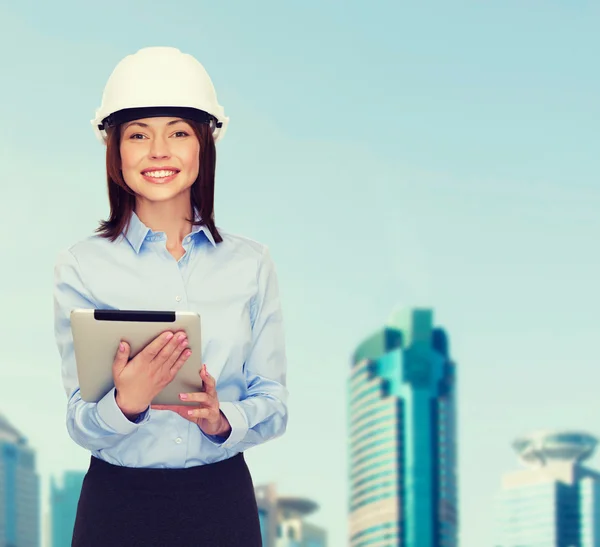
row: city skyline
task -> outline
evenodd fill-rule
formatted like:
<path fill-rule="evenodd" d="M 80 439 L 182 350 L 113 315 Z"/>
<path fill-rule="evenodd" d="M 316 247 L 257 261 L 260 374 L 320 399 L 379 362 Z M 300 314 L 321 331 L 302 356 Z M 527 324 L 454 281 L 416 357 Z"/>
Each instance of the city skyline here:
<path fill-rule="evenodd" d="M 50 498 L 49 511 L 41 512 L 42 503 L 36 467 L 36 453 L 27 443 L 26 437 L 12 425 L 9 419 L 0 413 L 0 540 L 5 547 L 70 547 L 77 507 L 85 472 L 68 469 L 57 470 L 50 478 Z M 278 494 L 276 485 L 272 482 L 264 485 L 255 485 L 263 543 L 264 547 L 331 547 L 327 540 L 327 531 L 305 519 L 319 510 L 319 505 L 312 500 L 295 496 L 282 496 Z"/>
<path fill-rule="evenodd" d="M 217 145 L 216 222 L 222 228 L 268 244 L 279 274 L 289 359 L 289 424 L 285 436 L 248 452 L 247 462 L 257 483 L 273 481 L 284 491 L 319 500 L 321 508 L 313 520 L 328 528 L 332 545 L 347 540 L 347 453 L 346 374 L 357 342 L 384 323 L 392 306 L 435 308 L 436 322 L 452 329 L 452 353 L 461 365 L 457 393 L 461 547 L 493 544 L 493 501 L 500 476 L 515 463 L 510 444 L 515 435 L 549 426 L 598 432 L 600 370 L 593 350 L 598 337 L 600 198 L 597 128 L 600 77 L 595 70 L 600 5 L 596 3 L 394 3 L 390 2 L 212 3 L 173 0 L 168 17 L 134 0 L 127 11 L 115 0 L 97 6 L 66 0 L 44 3 L 25 0 L 1 6 L 0 58 L 6 83 L 0 92 L 0 144 L 5 161 L 0 212 L 3 240 L 0 298 L 8 312 L 0 320 L 5 346 L 0 373 L 0 407 L 36 448 L 43 500 L 48 500 L 48 477 L 59 468 L 86 470 L 90 454 L 74 445 L 65 428 L 66 397 L 60 379 L 60 361 L 52 330 L 52 268 L 58 252 L 92 233 L 108 212 L 104 152 L 90 125 L 110 71 L 122 57 L 148 45 L 170 45 L 192 54 L 206 66 L 230 121 L 225 139 Z"/>
<path fill-rule="evenodd" d="M 385 514 L 394 514 L 388 524 L 378 525 L 388 539 L 404 531 L 395 520 L 400 512 L 404 513 L 405 534 L 411 527 L 410 519 L 418 513 L 422 517 L 427 511 L 427 505 L 456 507 L 456 492 L 454 431 L 456 427 L 453 415 L 454 396 L 442 406 L 446 409 L 437 417 L 412 415 L 404 400 L 404 409 L 396 408 L 395 397 L 399 395 L 406 398 L 409 391 L 399 389 L 403 383 L 412 384 L 411 389 L 435 388 L 431 394 L 446 397 L 454 392 L 456 380 L 456 364 L 450 354 L 450 339 L 446 331 L 447 326 L 436 326 L 433 309 L 413 308 L 409 309 L 396 309 L 389 317 L 385 325 L 367 337 L 355 349 L 352 362 L 353 372 L 350 381 L 348 416 L 350 429 L 354 430 L 358 424 L 362 432 L 360 438 L 349 435 L 351 454 L 358 448 L 371 452 L 379 446 L 385 448 L 375 434 L 383 428 L 388 431 L 393 422 L 386 423 L 389 412 L 384 412 L 385 416 L 377 414 L 366 425 L 360 421 L 368 414 L 372 414 L 376 404 L 386 399 L 392 404 L 379 410 L 396 409 L 392 415 L 400 419 L 388 440 L 398 437 L 400 450 L 413 442 L 414 431 L 402 422 L 409 418 L 411 422 L 422 422 L 419 428 L 421 440 L 427 439 L 432 433 L 422 426 L 431 421 L 435 426 L 436 435 L 445 431 L 448 436 L 444 446 L 442 459 L 434 437 L 428 442 L 419 446 L 415 445 L 412 466 L 420 466 L 423 471 L 430 467 L 429 463 L 437 458 L 438 465 L 433 467 L 441 470 L 445 463 L 449 464 L 440 476 L 452 479 L 438 488 L 452 496 L 439 505 L 435 498 L 437 490 L 430 482 L 435 476 L 414 478 L 407 482 L 421 484 L 421 490 L 412 494 L 402 473 L 402 469 L 388 466 L 396 485 L 408 496 L 404 500 L 399 492 L 386 487 L 387 482 L 378 480 L 365 485 L 372 489 L 378 489 L 377 500 L 383 500 L 391 496 L 382 490 L 389 490 L 401 510 L 376 506 Z M 575 523 L 564 529 L 571 531 L 565 536 L 564 547 L 600 547 L 600 519 L 592 517 L 600 507 L 600 473 L 581 467 L 581 462 L 590 459 L 594 454 L 598 439 L 590 434 L 577 431 L 542 430 L 536 433 L 518 438 L 512 445 L 519 455 L 521 461 L 535 467 L 535 472 L 528 470 L 514 471 L 507 474 L 504 480 L 516 494 L 505 498 L 513 504 L 520 499 L 519 487 L 533 488 L 534 498 L 550 512 L 554 504 L 558 506 L 580 500 L 582 514 L 575 519 L 582 522 L 581 528 L 574 529 Z M 62 489 L 55 481 L 58 470 L 50 477 L 51 505 L 49 515 L 38 519 L 36 534 L 41 530 L 53 538 L 53 547 L 57 537 L 69 537 L 70 512 L 74 513 L 76 500 L 72 495 L 83 478 L 84 471 L 63 469 Z M 14 459 L 15 449 L 25 450 L 27 465 L 32 467 L 38 454 L 28 445 L 26 436 L 15 428 L 6 417 L 0 413 L 0 443 L 8 441 L 11 446 L 8 450 L 4 447 L 4 454 Z M 430 533 L 438 527 L 432 519 L 435 509 L 429 517 L 416 519 L 409 534 L 412 539 L 403 544 L 420 546 L 433 541 L 433 535 L 427 538 L 420 536 L 427 528 L 426 520 L 432 521 Z M 290 507 L 303 507 L 307 514 L 314 512 L 318 504 L 300 497 L 288 498 Z M 260 499 L 277 499 L 273 493 L 274 485 L 271 481 L 268 487 L 258 486 L 256 490 Z M 373 534 L 371 525 L 354 541 L 349 537 L 348 546 L 366 545 L 365 541 L 378 538 L 364 537 L 365 531 Z M 440 545 L 449 546 L 459 545 L 453 532 L 439 537 Z M 520 535 L 516 527 L 511 538 L 519 542 L 535 540 L 538 536 Z M 71 507 L 57 517 L 55 502 L 61 500 Z M 534 513 L 536 519 L 541 517 L 540 524 L 544 533 L 549 534 L 548 521 L 544 516 Z M 517 511 L 511 518 L 505 515 L 504 519 L 527 518 L 527 513 L 516 507 Z M 284 531 L 300 534 L 302 528 L 292 522 Z M 288 546 L 281 537 L 281 529 L 275 537 L 280 538 L 271 543 L 275 547 Z M 581 499 L 574 490 L 569 490 L 569 485 L 582 484 Z M 352 410 L 356 405 L 357 399 L 361 399 L 360 406 L 362 414 L 357 417 Z M 20 497 L 19 492 L 9 485 L 8 497 Z M 15 520 L 17 513 L 6 510 L 6 502 L 3 510 L 0 506 L 0 513 L 11 514 Z M 514 543 L 496 543 L 494 547 L 514 547 Z M 350 484 L 358 477 L 351 467 Z M 524 529 L 531 533 L 532 521 L 528 520 Z M 325 544 L 315 542 L 305 544 L 311 547 L 320 547 Z M 441 527 L 448 532 L 448 524 L 461 520 L 456 518 Z M 401 459 L 405 466 L 410 459 L 405 453 Z M 16 528 L 14 524 L 8 527 L 13 538 Z M 363 469 L 361 483 L 374 477 L 366 477 Z M 350 500 L 352 507 L 358 499 L 351 496 Z M 6 472 L 6 465 L 2 462 L 2 473 Z M 39 514 L 39 507 L 35 506 L 33 513 Z M 368 472 L 370 464 L 361 465 Z M 296 545 L 291 535 L 289 545 Z M 41 546 L 47 545 L 43 535 Z M 314 534 L 321 534 L 317 525 Z M 1 486 L 6 486 L 6 481 L 0 481 Z M 25 498 L 31 498 L 31 493 L 26 493 Z M 405 505 L 407 498 L 409 502 L 408 510 Z M 439 421 L 442 414 L 446 421 Z M 505 513 L 512 505 L 506 505 Z M 363 492 L 365 484 L 358 489 Z M 266 526 L 261 518 L 261 527 Z M 438 411 L 442 408 L 438 400 Z M 531 495 L 524 490 L 525 497 Z M 22 519 L 19 527 L 24 528 Z M 564 546 L 561 541 L 556 547 Z M 349 530 L 352 537 L 352 523 Z M 557 530 L 562 530 L 557 522 Z M 373 428 L 369 425 L 374 419 Z"/>

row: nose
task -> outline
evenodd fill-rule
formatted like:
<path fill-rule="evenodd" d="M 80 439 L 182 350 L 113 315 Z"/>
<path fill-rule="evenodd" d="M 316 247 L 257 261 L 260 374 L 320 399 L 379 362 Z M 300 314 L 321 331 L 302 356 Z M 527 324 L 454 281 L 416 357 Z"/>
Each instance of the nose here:
<path fill-rule="evenodd" d="M 169 147 L 168 146 L 167 139 L 161 136 L 157 136 L 151 141 L 150 153 L 151 159 L 162 159 L 170 157 Z"/>

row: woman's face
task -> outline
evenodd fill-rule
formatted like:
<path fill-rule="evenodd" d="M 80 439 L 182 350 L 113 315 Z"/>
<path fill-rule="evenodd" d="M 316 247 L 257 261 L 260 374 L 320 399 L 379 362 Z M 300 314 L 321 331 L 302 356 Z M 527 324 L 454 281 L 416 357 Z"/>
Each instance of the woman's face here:
<path fill-rule="evenodd" d="M 162 202 L 170 200 L 188 191 L 198 177 L 200 144 L 192 127 L 181 118 L 157 117 L 137 120 L 124 124 L 121 129 L 121 137 L 120 152 L 123 177 L 130 189 L 140 198 L 152 202 Z"/>

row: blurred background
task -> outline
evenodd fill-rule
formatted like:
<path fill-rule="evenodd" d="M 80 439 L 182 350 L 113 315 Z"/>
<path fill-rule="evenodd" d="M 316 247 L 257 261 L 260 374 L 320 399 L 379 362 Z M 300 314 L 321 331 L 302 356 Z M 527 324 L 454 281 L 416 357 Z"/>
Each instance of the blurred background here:
<path fill-rule="evenodd" d="M 395 3 L 382 1 L 220 2 L 173 0 L 169 3 L 22 0 L 0 5 L 0 148 L 2 156 L 0 326 L 3 348 L 0 367 L 0 545 L 15 547 L 67 547 L 88 453 L 71 441 L 65 427 L 66 403 L 52 323 L 53 264 L 58 252 L 91 233 L 108 212 L 103 150 L 90 123 L 111 70 L 125 56 L 145 46 L 169 45 L 196 56 L 208 70 L 231 125 L 218 147 L 216 225 L 268 244 L 277 265 L 288 340 L 290 419 L 286 435 L 246 453 L 257 489 L 266 546 L 600 547 L 600 464 L 594 450 L 600 427 L 598 352 L 600 295 L 599 71 L 599 3 L 540 1 Z"/>

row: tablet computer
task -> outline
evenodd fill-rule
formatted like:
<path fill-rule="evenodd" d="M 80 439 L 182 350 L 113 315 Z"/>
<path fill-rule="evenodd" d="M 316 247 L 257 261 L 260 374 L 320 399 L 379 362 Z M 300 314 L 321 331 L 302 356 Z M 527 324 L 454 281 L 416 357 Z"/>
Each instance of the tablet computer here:
<path fill-rule="evenodd" d="M 175 377 L 153 400 L 151 404 L 161 404 L 194 405 L 194 403 L 180 400 L 179 393 L 200 391 L 202 381 L 199 372 L 202 366 L 201 335 L 201 319 L 198 313 L 186 311 L 103 310 L 99 309 L 73 309 L 70 315 L 77 371 L 81 398 L 87 402 L 97 402 L 114 387 L 112 365 L 121 340 L 125 341 L 131 346 L 130 359 L 134 357 L 149 343 L 163 332 L 168 330 L 173 332 L 184 331 L 188 337 L 188 346 L 193 352 Z"/>

